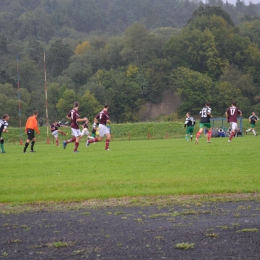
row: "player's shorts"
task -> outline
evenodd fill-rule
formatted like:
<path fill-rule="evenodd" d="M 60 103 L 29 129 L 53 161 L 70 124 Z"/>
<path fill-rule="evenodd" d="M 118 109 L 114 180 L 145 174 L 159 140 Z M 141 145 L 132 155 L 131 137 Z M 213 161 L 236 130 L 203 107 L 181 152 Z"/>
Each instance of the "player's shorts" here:
<path fill-rule="evenodd" d="M 89 132 L 87 128 L 84 128 L 81 133 L 82 136 L 87 135 L 89 135 Z"/>
<path fill-rule="evenodd" d="M 232 130 L 236 130 L 237 128 L 237 123 L 235 122 L 230 122 L 230 125 Z"/>
<path fill-rule="evenodd" d="M 99 136 L 101 137 L 105 136 L 105 135 L 110 133 L 109 128 L 105 125 L 99 124 Z"/>
<path fill-rule="evenodd" d="M 250 123 L 251 128 L 255 128 L 255 124 L 252 124 Z"/>
<path fill-rule="evenodd" d="M 74 137 L 78 137 L 81 136 L 81 132 L 80 129 L 77 129 L 71 128 L 72 134 Z"/>
<path fill-rule="evenodd" d="M 186 134 L 188 134 L 192 135 L 194 131 L 194 126 L 187 126 L 186 130 Z"/>
<path fill-rule="evenodd" d="M 27 137 L 28 135 L 27 139 L 31 141 L 34 137 L 35 138 L 34 130 L 32 129 L 28 129 L 27 132 Z"/>
<path fill-rule="evenodd" d="M 207 123 L 204 123 L 200 122 L 199 128 L 204 128 L 202 127 L 211 128 L 211 123 L 205 122 Z"/>
<path fill-rule="evenodd" d="M 56 138 L 58 138 L 58 130 L 54 130 L 52 133 L 52 135 Z"/>

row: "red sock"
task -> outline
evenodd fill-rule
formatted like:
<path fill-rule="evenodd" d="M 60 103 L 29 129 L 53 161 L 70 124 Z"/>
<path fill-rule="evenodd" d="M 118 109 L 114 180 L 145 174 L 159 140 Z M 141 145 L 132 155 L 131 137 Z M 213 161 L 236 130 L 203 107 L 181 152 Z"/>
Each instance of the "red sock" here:
<path fill-rule="evenodd" d="M 65 142 L 68 143 L 75 142 L 76 140 L 76 138 L 74 137 L 70 139 Z"/>
<path fill-rule="evenodd" d="M 57 139 L 56 141 L 56 146 L 60 145 L 59 144 L 59 141 Z"/>
<path fill-rule="evenodd" d="M 109 147 L 109 144 L 110 140 L 108 139 L 106 139 L 106 144 L 105 149 L 106 151 Z"/>
<path fill-rule="evenodd" d="M 89 144 L 90 143 L 98 142 L 99 141 L 98 138 L 94 138 L 94 139 L 89 140 Z"/>
<path fill-rule="evenodd" d="M 199 138 L 201 134 L 199 131 L 196 136 L 196 139 L 200 139 Z"/>
<path fill-rule="evenodd" d="M 207 139 L 209 142 L 211 137 L 212 131 L 212 130 L 208 130 L 208 135 Z"/>
<path fill-rule="evenodd" d="M 80 143 L 76 142 L 75 143 L 74 151 L 77 151 L 79 144 Z"/>
<path fill-rule="evenodd" d="M 232 131 L 229 138 L 230 142 L 234 136 L 235 133 L 233 132 Z"/>

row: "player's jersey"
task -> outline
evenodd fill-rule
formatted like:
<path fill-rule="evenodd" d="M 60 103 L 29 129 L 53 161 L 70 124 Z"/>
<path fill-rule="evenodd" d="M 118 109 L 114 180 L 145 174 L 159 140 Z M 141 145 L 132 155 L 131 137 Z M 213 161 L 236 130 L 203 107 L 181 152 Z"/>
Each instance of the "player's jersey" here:
<path fill-rule="evenodd" d="M 255 125 L 255 121 L 259 120 L 258 119 L 258 116 L 254 115 L 252 115 L 248 118 L 250 119 L 250 124 L 251 124 Z"/>
<path fill-rule="evenodd" d="M 6 120 L 2 119 L 0 119 L 0 137 L 4 129 L 6 129 L 8 126 L 8 122 Z"/>
<path fill-rule="evenodd" d="M 187 117 L 185 121 L 184 127 L 185 125 L 185 127 L 188 126 L 194 126 L 196 123 L 194 118 L 192 117 Z"/>
<path fill-rule="evenodd" d="M 92 128 L 92 133 L 95 134 L 96 133 L 96 129 L 97 125 L 96 123 L 93 123 Z"/>
<path fill-rule="evenodd" d="M 50 126 L 51 132 L 53 132 L 59 129 L 57 128 L 61 126 L 59 123 L 57 125 L 53 124 Z"/>
<path fill-rule="evenodd" d="M 78 129 L 79 129 L 79 124 L 78 126 L 77 120 L 79 117 L 78 110 L 74 109 L 72 109 L 67 116 L 71 118 L 71 128 Z"/>
<path fill-rule="evenodd" d="M 238 123 L 237 122 L 237 117 L 242 113 L 238 107 L 233 106 L 229 107 L 226 111 L 226 112 L 228 116 L 228 122 Z"/>
<path fill-rule="evenodd" d="M 211 117 L 207 114 L 211 114 L 211 108 L 207 107 L 203 107 L 200 112 L 199 114 L 200 116 L 200 122 L 203 123 L 210 123 L 210 119 Z"/>
<path fill-rule="evenodd" d="M 103 111 L 99 112 L 95 118 L 98 119 L 100 124 L 106 125 L 108 119 L 109 121 L 110 119 L 108 113 L 106 110 L 101 110 Z"/>

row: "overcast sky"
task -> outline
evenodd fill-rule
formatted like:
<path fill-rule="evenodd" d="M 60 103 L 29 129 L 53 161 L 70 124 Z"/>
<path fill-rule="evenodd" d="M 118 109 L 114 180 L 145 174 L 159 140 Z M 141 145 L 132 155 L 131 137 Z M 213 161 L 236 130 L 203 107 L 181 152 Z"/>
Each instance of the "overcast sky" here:
<path fill-rule="evenodd" d="M 251 2 L 255 4 L 260 3 L 260 0 L 244 0 L 245 4 L 249 4 Z M 230 3 L 235 4 L 236 2 L 236 0 L 226 0 Z"/>
<path fill-rule="evenodd" d="M 255 4 L 260 3 L 260 0 L 244 0 L 245 4 L 249 4 L 251 2 Z M 236 2 L 236 0 L 227 0 L 227 1 L 228 2 L 232 4 L 235 4 Z M 223 2 L 227 2 L 226 1 L 226 0 L 223 0 Z M 203 0 L 203 2 L 206 2 L 206 0 Z"/>

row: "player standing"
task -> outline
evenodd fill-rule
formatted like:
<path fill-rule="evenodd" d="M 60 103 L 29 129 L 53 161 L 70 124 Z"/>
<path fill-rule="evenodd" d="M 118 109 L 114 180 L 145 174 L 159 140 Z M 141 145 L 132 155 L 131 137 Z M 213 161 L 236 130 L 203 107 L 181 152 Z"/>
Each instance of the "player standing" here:
<path fill-rule="evenodd" d="M 61 124 L 56 121 L 56 122 L 53 123 L 50 127 L 52 134 L 55 138 L 56 144 L 57 147 L 59 144 L 58 137 L 58 133 L 60 133 L 65 136 L 69 135 L 68 134 L 58 129 L 58 128 L 62 126 Z"/>
<path fill-rule="evenodd" d="M 192 136 L 194 131 L 194 127 L 196 123 L 194 118 L 191 116 L 190 112 L 187 112 L 186 114 L 186 118 L 184 126 L 185 129 L 186 127 L 186 141 L 190 140 L 189 139 L 189 135 L 190 137 L 191 142 L 193 137 Z"/>
<path fill-rule="evenodd" d="M 237 128 L 237 118 L 238 116 L 242 116 L 242 114 L 241 110 L 237 107 L 236 108 L 236 103 L 234 100 L 232 103 L 232 106 L 227 109 L 225 113 L 228 123 L 230 123 L 231 127 L 231 133 L 229 137 L 228 142 L 232 142 L 231 141 L 235 134 L 235 132 Z"/>
<path fill-rule="evenodd" d="M 203 131 L 203 130 L 205 126 L 208 130 L 207 142 L 210 143 L 211 143 L 211 132 L 212 134 L 210 119 L 212 117 L 211 112 L 210 104 L 211 103 L 207 102 L 205 103 L 205 107 L 202 108 L 199 114 L 200 116 L 200 124 L 199 126 L 200 128 L 196 136 L 196 139 L 195 144 L 198 144 L 198 140 L 200 136 Z"/>
<path fill-rule="evenodd" d="M 40 136 L 40 132 L 38 128 L 38 120 L 37 122 L 38 111 L 34 110 L 33 112 L 33 116 L 29 117 L 27 120 L 25 128 L 25 132 L 27 133 L 27 139 L 24 148 L 23 152 L 26 153 L 26 150 L 29 145 L 30 141 L 31 143 L 31 151 L 29 152 L 35 152 L 33 148 L 36 141 L 35 132 L 36 131 Z"/>
<path fill-rule="evenodd" d="M 252 131 L 255 137 L 256 136 L 257 136 L 254 127 L 255 129 L 255 121 L 256 123 L 259 119 L 258 120 L 258 116 L 256 116 L 255 112 L 252 112 L 252 114 L 249 118 L 249 120 L 248 118 L 251 127 L 250 128 L 246 130 L 246 135 L 249 131 L 253 130 Z"/>
<path fill-rule="evenodd" d="M 4 140 L 2 136 L 2 133 L 5 132 L 7 133 L 9 131 L 7 130 L 8 124 L 9 116 L 6 114 L 4 114 L 3 117 L 3 119 L 0 119 L 0 141 L 1 153 L 6 153 L 4 149 Z"/>
<path fill-rule="evenodd" d="M 95 120 L 96 124 L 99 120 L 99 138 L 95 138 L 87 141 L 87 145 L 88 147 L 90 143 L 99 142 L 97 141 L 102 141 L 103 138 L 106 134 L 106 141 L 105 150 L 110 150 L 109 147 L 111 136 L 109 129 L 106 125 L 108 123 L 112 124 L 111 123 L 108 112 L 108 106 L 107 104 L 103 106 L 103 110 L 96 115 Z"/>
<path fill-rule="evenodd" d="M 63 148 L 65 149 L 68 143 L 75 142 L 74 151 L 74 152 L 78 152 L 79 141 L 80 141 L 81 136 L 81 132 L 79 128 L 78 122 L 82 122 L 87 120 L 87 118 L 80 118 L 78 112 L 79 107 L 79 103 L 77 102 L 74 103 L 74 108 L 68 113 L 67 118 L 71 120 L 71 130 L 74 137 L 68 140 L 63 142 Z"/>

